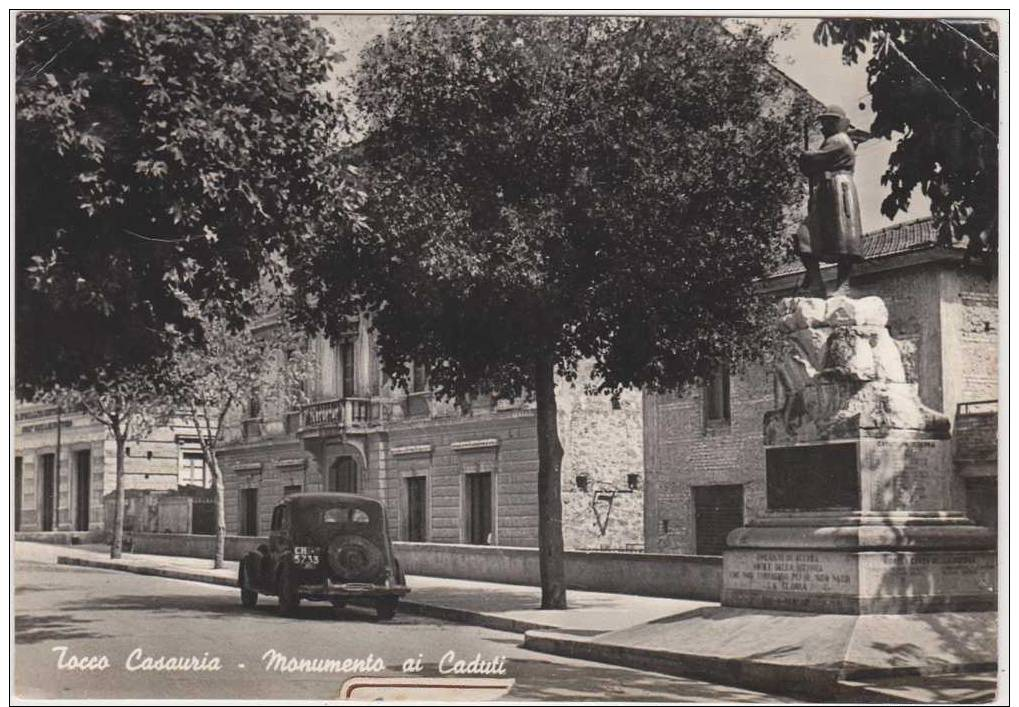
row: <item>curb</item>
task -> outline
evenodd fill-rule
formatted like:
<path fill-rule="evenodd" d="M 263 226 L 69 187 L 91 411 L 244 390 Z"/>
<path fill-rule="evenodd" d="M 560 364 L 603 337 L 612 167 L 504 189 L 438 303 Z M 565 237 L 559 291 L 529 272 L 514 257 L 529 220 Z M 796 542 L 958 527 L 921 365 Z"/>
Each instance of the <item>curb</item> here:
<path fill-rule="evenodd" d="M 921 701 L 882 691 L 879 687 L 857 679 L 843 677 L 838 671 L 818 666 L 789 665 L 684 653 L 593 641 L 589 638 L 555 631 L 528 630 L 520 647 L 537 652 L 696 679 L 722 685 L 730 685 L 771 694 L 812 701 L 876 703 L 921 703 Z M 996 665 L 986 663 L 962 664 L 957 674 L 996 672 Z M 988 690 L 975 690 L 971 697 L 956 698 L 964 702 L 985 701 Z M 920 675 L 915 669 L 890 669 L 889 675 Z"/>
<path fill-rule="evenodd" d="M 57 556 L 56 564 L 88 567 L 126 572 L 142 575 L 156 576 L 166 578 L 184 580 L 230 587 L 236 587 L 236 581 L 231 578 L 190 571 L 140 565 L 133 565 L 113 560 L 98 560 L 86 558 L 63 556 Z"/>
<path fill-rule="evenodd" d="M 400 599 L 400 612 L 501 631 L 522 634 L 529 631 L 554 631 L 557 627 L 472 611 Z M 57 564 L 87 567 L 110 570 L 232 587 L 237 587 L 235 579 L 197 572 L 144 565 L 134 565 L 114 560 L 102 560 L 58 555 Z M 564 635 L 595 635 L 598 631 L 578 632 Z"/>
<path fill-rule="evenodd" d="M 736 686 L 765 693 L 821 701 L 844 699 L 840 689 L 837 672 L 771 663 L 750 663 L 742 660 L 602 643 L 585 638 L 552 631 L 527 631 L 521 648 L 561 656 L 706 681 L 717 684 Z"/>

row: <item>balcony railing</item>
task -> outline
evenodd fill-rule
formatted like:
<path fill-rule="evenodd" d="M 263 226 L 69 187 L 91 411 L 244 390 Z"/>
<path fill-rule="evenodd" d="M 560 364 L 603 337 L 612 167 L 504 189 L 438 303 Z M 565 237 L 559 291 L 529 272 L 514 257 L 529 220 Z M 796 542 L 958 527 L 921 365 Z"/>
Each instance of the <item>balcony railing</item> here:
<path fill-rule="evenodd" d="M 392 412 L 392 402 L 366 398 L 340 398 L 335 400 L 318 401 L 302 406 L 300 414 L 300 429 L 307 430 L 322 428 L 342 428 L 347 430 L 366 429 L 374 427 L 389 420 Z"/>

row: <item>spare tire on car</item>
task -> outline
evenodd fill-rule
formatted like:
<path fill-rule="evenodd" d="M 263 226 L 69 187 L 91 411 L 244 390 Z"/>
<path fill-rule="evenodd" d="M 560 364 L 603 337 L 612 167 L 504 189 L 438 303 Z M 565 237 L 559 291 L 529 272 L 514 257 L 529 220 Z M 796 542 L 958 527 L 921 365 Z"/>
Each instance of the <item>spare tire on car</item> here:
<path fill-rule="evenodd" d="M 377 578 L 385 567 L 385 557 L 380 548 L 369 539 L 355 534 L 337 535 L 329 541 L 327 552 L 329 566 L 335 576 L 349 582 L 369 582 Z"/>

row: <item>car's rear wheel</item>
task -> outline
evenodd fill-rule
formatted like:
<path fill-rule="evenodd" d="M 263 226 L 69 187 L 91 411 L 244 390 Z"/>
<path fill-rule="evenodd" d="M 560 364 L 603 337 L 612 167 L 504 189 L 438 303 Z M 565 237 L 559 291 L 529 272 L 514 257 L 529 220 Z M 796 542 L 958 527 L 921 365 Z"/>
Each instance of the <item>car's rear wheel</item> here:
<path fill-rule="evenodd" d="M 376 600 L 375 607 L 378 620 L 390 620 L 396 615 L 398 603 L 398 597 L 384 597 Z"/>
<path fill-rule="evenodd" d="M 252 608 L 256 606 L 258 597 L 258 592 L 249 588 L 250 584 L 248 580 L 246 571 L 242 565 L 239 575 L 238 583 L 240 588 L 241 600 L 242 605 L 246 608 Z"/>
<path fill-rule="evenodd" d="M 300 598 L 291 573 L 288 567 L 284 567 L 280 572 L 278 584 L 278 590 L 279 612 L 286 616 L 291 616 L 295 614 L 300 603 Z"/>

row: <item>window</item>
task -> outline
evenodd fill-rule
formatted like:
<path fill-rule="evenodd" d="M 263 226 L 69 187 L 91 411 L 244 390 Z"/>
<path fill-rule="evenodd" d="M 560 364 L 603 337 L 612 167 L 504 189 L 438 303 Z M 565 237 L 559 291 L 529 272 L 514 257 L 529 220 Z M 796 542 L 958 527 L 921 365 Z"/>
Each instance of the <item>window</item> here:
<path fill-rule="evenodd" d="M 276 506 L 273 511 L 271 522 L 271 530 L 280 530 L 282 527 L 282 522 L 284 510 L 284 506 Z"/>
<path fill-rule="evenodd" d="M 294 494 L 301 493 L 303 487 L 299 484 L 295 485 L 290 485 L 284 486 L 283 493 L 284 498 Z"/>
<path fill-rule="evenodd" d="M 240 534 L 244 536 L 257 536 L 259 531 L 258 512 L 258 488 L 249 488 L 240 490 Z"/>
<path fill-rule="evenodd" d="M 721 365 L 704 386 L 704 400 L 705 420 L 709 423 L 724 423 L 730 421 L 730 377 L 728 365 Z"/>
<path fill-rule="evenodd" d="M 345 506 L 339 506 L 323 511 L 322 522 L 326 524 L 347 525 L 371 525 L 371 520 L 369 514 L 364 510 L 360 508 L 352 508 Z"/>
<path fill-rule="evenodd" d="M 713 485 L 692 487 L 695 513 L 695 531 L 696 555 L 721 555 L 726 547 L 726 539 L 730 531 L 743 526 L 743 485 Z"/>
<path fill-rule="evenodd" d="M 247 418 L 252 419 L 259 418 L 261 415 L 261 403 L 259 397 L 256 395 L 252 395 L 249 399 L 247 409 Z"/>
<path fill-rule="evenodd" d="M 427 542 L 426 499 L 426 477 L 418 476 L 405 479 L 407 503 L 405 522 L 406 534 L 405 540 L 415 542 Z"/>
<path fill-rule="evenodd" d="M 492 538 L 492 498 L 491 473 L 471 473 L 464 475 L 465 493 L 465 542 L 470 544 L 483 545 L 491 544 Z"/>
<path fill-rule="evenodd" d="M 181 466 L 179 476 L 179 485 L 185 486 L 190 485 L 204 487 L 208 486 L 209 481 L 203 454 L 200 452 L 182 452 Z"/>
<path fill-rule="evenodd" d="M 354 378 L 354 344 L 353 340 L 344 340 L 340 346 L 340 357 L 342 389 L 341 394 L 342 397 L 353 397 L 355 393 Z"/>

